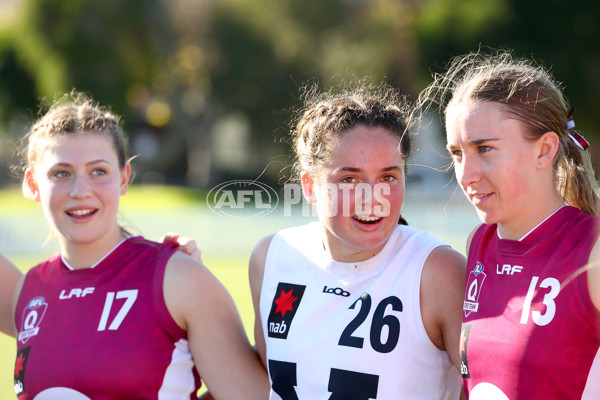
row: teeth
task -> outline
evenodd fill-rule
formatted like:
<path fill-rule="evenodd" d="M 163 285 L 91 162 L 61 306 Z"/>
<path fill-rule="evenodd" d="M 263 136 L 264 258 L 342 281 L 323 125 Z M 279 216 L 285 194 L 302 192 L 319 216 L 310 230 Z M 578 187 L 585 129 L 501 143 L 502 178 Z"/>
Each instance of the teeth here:
<path fill-rule="evenodd" d="M 360 221 L 371 222 L 376 221 L 380 219 L 380 217 L 372 216 L 355 216 L 356 219 Z"/>
<path fill-rule="evenodd" d="M 92 210 L 77 210 L 69 212 L 69 214 L 77 216 L 82 216 L 91 214 L 94 211 Z"/>

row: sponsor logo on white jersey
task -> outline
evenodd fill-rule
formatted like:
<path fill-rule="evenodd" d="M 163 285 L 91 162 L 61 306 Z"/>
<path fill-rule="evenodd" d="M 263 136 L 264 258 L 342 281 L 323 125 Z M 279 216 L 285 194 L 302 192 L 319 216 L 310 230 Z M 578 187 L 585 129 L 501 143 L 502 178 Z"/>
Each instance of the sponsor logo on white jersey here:
<path fill-rule="evenodd" d="M 345 297 L 349 297 L 350 296 L 350 292 L 346 291 L 341 288 L 337 287 L 338 288 L 329 288 L 326 286 L 325 285 L 322 292 L 325 293 L 333 294 Z"/>
<path fill-rule="evenodd" d="M 302 285 L 292 284 L 280 282 L 275 293 L 267 323 L 268 337 L 286 339 L 288 335 L 294 317 L 302 299 L 306 286 Z"/>

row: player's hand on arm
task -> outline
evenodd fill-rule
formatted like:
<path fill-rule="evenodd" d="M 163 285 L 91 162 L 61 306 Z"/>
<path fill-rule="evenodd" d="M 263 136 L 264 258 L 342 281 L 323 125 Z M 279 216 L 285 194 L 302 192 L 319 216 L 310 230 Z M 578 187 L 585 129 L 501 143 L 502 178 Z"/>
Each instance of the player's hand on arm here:
<path fill-rule="evenodd" d="M 182 237 L 176 233 L 167 233 L 159 239 L 159 242 L 166 243 L 164 242 L 176 243 L 179 245 L 178 250 L 183 252 L 191 256 L 202 263 L 201 251 L 198 247 L 196 241 L 192 238 L 186 237 Z"/>
<path fill-rule="evenodd" d="M 255 343 L 256 350 L 265 369 L 267 368 L 266 363 L 266 346 L 260 313 L 260 298 L 264 274 L 265 263 L 268 250 L 273 234 L 261 239 L 255 246 L 250 257 L 249 266 L 249 279 L 255 317 L 254 330 Z"/>
<path fill-rule="evenodd" d="M 169 261 L 165 278 L 165 299 L 169 310 L 178 324 L 187 331 L 188 339 L 196 368 L 210 393 L 216 399 L 222 400 L 233 399 L 263 400 L 268 398 L 269 384 L 266 372 L 249 342 L 233 300 L 225 288 L 206 267 L 196 260 L 180 252 L 176 252 Z"/>
<path fill-rule="evenodd" d="M 0 255 L 0 331 L 11 336 L 15 337 L 17 333 L 14 321 L 14 311 L 24 276 L 18 268 L 7 259 Z"/>

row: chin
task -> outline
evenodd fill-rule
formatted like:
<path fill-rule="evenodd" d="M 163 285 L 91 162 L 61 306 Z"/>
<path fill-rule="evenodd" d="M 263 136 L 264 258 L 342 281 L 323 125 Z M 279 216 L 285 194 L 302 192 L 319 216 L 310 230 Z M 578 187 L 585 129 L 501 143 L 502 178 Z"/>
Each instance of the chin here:
<path fill-rule="evenodd" d="M 496 218 L 491 214 L 481 210 L 477 209 L 477 214 L 481 221 L 484 223 L 489 225 L 494 224 L 498 222 L 498 219 Z"/>

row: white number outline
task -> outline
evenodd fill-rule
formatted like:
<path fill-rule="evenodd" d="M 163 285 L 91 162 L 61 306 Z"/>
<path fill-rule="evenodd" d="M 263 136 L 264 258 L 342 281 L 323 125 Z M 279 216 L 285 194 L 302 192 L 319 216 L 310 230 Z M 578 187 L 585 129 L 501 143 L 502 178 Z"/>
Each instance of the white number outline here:
<path fill-rule="evenodd" d="M 542 302 L 546 307 L 546 312 L 543 314 L 538 311 L 531 312 L 533 322 L 539 326 L 544 326 L 549 324 L 555 316 L 556 310 L 556 304 L 554 300 L 560 292 L 560 283 L 556 278 L 548 277 L 543 280 L 539 286 L 541 288 L 546 288 L 550 287 L 551 291 L 544 295 Z M 539 277 L 534 276 L 531 282 L 526 296 L 524 302 L 520 323 L 523 324 L 527 324 L 532 302 Z"/>
<path fill-rule="evenodd" d="M 105 331 L 109 316 L 111 310 L 114 298 L 120 299 L 125 298 L 126 300 L 120 309 L 108 328 L 110 330 L 117 330 L 120 326 L 126 316 L 131 309 L 137 298 L 138 290 L 134 289 L 135 290 L 125 290 L 117 292 L 115 297 L 115 292 L 108 292 L 98 327 L 98 331 Z"/>

